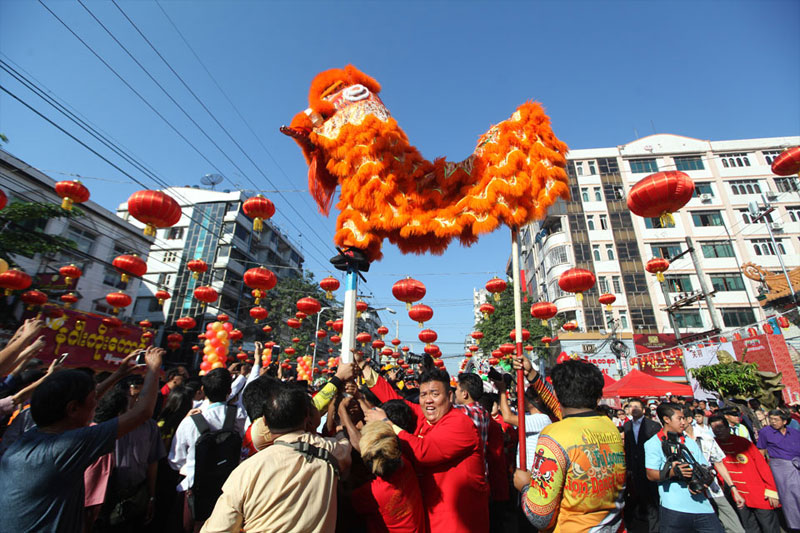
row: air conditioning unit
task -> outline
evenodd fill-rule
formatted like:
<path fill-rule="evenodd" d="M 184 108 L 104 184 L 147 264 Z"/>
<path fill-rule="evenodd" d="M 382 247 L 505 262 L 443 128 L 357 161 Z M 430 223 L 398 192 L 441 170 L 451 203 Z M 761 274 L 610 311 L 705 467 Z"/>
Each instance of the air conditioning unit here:
<path fill-rule="evenodd" d="M 770 200 L 776 200 L 778 197 L 778 193 L 774 191 L 767 191 L 765 194 L 766 198 Z"/>
<path fill-rule="evenodd" d="M 783 229 L 783 223 L 781 222 L 771 222 L 770 224 L 770 228 L 774 231 L 782 231 Z"/>
<path fill-rule="evenodd" d="M 707 203 L 712 201 L 713 197 L 711 194 L 705 193 L 703 194 L 701 194 L 700 197 L 701 202 Z"/>

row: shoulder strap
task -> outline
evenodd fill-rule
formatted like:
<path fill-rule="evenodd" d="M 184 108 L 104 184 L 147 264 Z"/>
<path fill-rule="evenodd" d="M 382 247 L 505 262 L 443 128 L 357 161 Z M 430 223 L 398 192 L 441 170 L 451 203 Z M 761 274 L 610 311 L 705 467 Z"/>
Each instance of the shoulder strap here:
<path fill-rule="evenodd" d="M 238 410 L 237 407 L 228 405 L 226 408 L 226 414 L 224 422 L 222 427 L 222 431 L 233 431 L 237 413 Z"/>
<path fill-rule="evenodd" d="M 192 415 L 191 414 L 191 418 L 201 435 L 205 433 L 210 431 L 210 427 L 207 422 L 202 413 L 197 413 Z"/>
<path fill-rule="evenodd" d="M 291 443 L 280 441 L 274 441 L 272 445 L 279 445 L 292 448 L 305 457 L 306 461 L 309 463 L 314 459 L 321 459 L 325 461 L 333 468 L 334 472 L 337 476 L 340 476 L 339 465 L 337 459 L 326 449 L 318 447 L 304 441 L 296 441 Z"/>

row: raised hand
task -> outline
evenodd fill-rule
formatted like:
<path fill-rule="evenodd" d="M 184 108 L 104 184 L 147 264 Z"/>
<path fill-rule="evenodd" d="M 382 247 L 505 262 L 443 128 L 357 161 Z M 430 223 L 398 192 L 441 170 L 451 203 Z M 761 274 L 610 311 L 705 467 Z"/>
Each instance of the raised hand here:
<path fill-rule="evenodd" d="M 149 371 L 156 373 L 160 371 L 161 366 L 163 357 L 166 352 L 163 348 L 153 347 L 155 346 L 151 346 L 147 348 L 145 355 L 145 363 Z"/>

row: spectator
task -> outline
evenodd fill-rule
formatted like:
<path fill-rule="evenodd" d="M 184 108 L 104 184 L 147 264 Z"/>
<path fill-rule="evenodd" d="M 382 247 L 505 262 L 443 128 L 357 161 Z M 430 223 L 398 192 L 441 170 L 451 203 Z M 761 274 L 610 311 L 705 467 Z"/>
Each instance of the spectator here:
<path fill-rule="evenodd" d="M 36 319 L 27 319 L 22 324 L 8 342 L 4 348 L 0 349 L 0 376 L 4 376 L 8 374 L 7 380 L 0 386 L 0 391 L 13 386 L 14 370 L 24 365 L 31 358 L 38 353 L 38 347 L 35 351 L 29 349 L 34 343 L 34 339 L 36 339 L 44 325 L 43 321 Z"/>
<path fill-rule="evenodd" d="M 514 486 L 522 492 L 523 508 L 531 523 L 538 529 L 562 531 L 616 531 L 622 524 L 623 491 L 625 480 L 624 450 L 619 432 L 608 417 L 598 415 L 596 409 L 603 390 L 604 380 L 601 371 L 592 364 L 577 360 L 569 360 L 554 366 L 551 377 L 563 419 L 546 427 L 539 435 L 531 473 L 517 469 L 514 478 Z M 538 377 L 524 355 L 522 362 L 529 382 Z M 515 361 L 515 366 L 519 366 L 521 361 Z"/>
<path fill-rule="evenodd" d="M 671 437 L 676 438 L 699 464 L 708 465 L 695 440 L 684 438 L 685 419 L 682 409 L 676 404 L 665 402 L 658 406 L 657 413 L 663 427 L 657 434 L 645 442 L 645 463 L 648 479 L 658 483 L 660 502 L 659 531 L 666 533 L 683 533 L 687 531 L 695 531 L 699 533 L 721 533 L 723 529 L 709 500 L 703 492 L 695 492 L 687 486 L 692 474 L 692 468 L 688 462 L 685 452 L 681 452 L 682 460 L 668 463 L 663 446 L 664 441 Z"/>
<path fill-rule="evenodd" d="M 267 533 L 333 532 L 335 527 L 337 502 L 337 483 L 339 476 L 349 469 L 351 445 L 343 436 L 326 439 L 303 430 L 309 415 L 309 404 L 306 391 L 281 383 L 270 396 L 263 410 L 263 415 L 274 439 L 274 444 L 259 452 L 236 468 L 222 487 L 222 493 L 201 532 L 207 533 L 238 532 L 243 529 Z"/>
<path fill-rule="evenodd" d="M 166 382 L 160 391 L 161 396 L 164 401 L 171 391 L 176 387 L 183 385 L 185 379 L 188 379 L 188 374 L 185 368 L 180 366 L 170 369 L 167 373 L 166 378 Z"/>
<path fill-rule="evenodd" d="M 248 457 L 272 444 L 273 438 L 263 416 L 263 410 L 272 393 L 281 382 L 275 378 L 265 375 L 249 383 L 242 392 L 242 403 L 252 423 L 248 426 L 243 439 L 243 451 L 244 457 Z"/>
<path fill-rule="evenodd" d="M 410 433 L 414 432 L 416 425 L 416 418 L 414 413 L 407 403 L 403 400 L 398 399 L 395 399 L 384 402 L 380 405 L 389 419 L 391 423 Z"/>
<path fill-rule="evenodd" d="M 532 466 L 538 438 L 542 430 L 552 422 L 549 411 L 532 386 L 528 386 L 524 394 L 525 414 L 525 430 L 526 440 L 525 444 L 526 452 L 526 470 L 530 471 Z M 494 383 L 498 390 L 500 410 L 504 421 L 508 424 L 517 427 L 519 420 L 518 415 L 512 411 L 509 405 L 505 381 L 495 379 Z M 517 450 L 515 465 L 520 465 L 520 454 Z"/>
<path fill-rule="evenodd" d="M 651 438 L 658 433 L 662 426 L 645 416 L 643 400 L 639 399 L 633 399 L 628 402 L 631 409 L 631 420 L 627 421 L 623 426 L 625 456 L 627 468 L 626 479 L 625 521 L 629 530 L 634 533 L 640 530 L 655 533 L 659 532 L 659 503 L 658 486 L 648 479 L 645 464 L 645 443 Z"/>
<path fill-rule="evenodd" d="M 83 524 L 84 487 L 83 482 L 84 470 L 100 456 L 112 451 L 116 439 L 132 431 L 151 416 L 158 393 L 157 374 L 160 368 L 163 349 L 150 347 L 145 356 L 147 371 L 140 401 L 123 415 L 98 425 L 87 427 L 94 415 L 98 393 L 92 378 L 80 371 L 68 370 L 55 373 L 47 378 L 34 392 L 31 402 L 31 414 L 38 427 L 25 433 L 7 451 L 0 462 L 0 531 L 48 531 L 81 532 Z M 123 360 L 121 367 L 128 373 L 133 359 L 138 353 L 134 352 Z"/>
<path fill-rule="evenodd" d="M 769 533 L 779 531 L 780 527 L 776 510 L 779 506 L 778 494 L 774 479 L 763 456 L 759 453 L 754 444 L 745 438 L 732 434 L 728 422 L 728 416 L 712 415 L 709 420 L 709 424 L 713 431 L 717 442 L 725 454 L 724 462 L 730 473 L 734 483 L 745 500 L 745 506 L 737 510 L 746 531 L 756 533 Z"/>
<path fill-rule="evenodd" d="M 489 414 L 478 401 L 483 393 L 483 381 L 477 374 L 471 373 L 460 373 L 458 377 L 458 381 L 455 392 L 455 400 L 454 407 L 463 411 L 473 422 L 480 435 L 484 450 L 484 457 L 486 460 L 488 442 Z M 488 462 L 487 464 L 487 475 L 488 473 Z"/>
<path fill-rule="evenodd" d="M 506 457 L 504 435 L 502 427 L 497 421 L 490 417 L 489 421 L 487 451 L 488 475 L 488 480 L 490 488 L 490 533 L 507 531 L 511 526 L 506 521 L 506 516 L 510 514 L 509 465 Z M 487 412 L 491 413 L 494 409 L 495 395 L 488 393 L 483 393 L 480 398 L 479 402 Z"/>
<path fill-rule="evenodd" d="M 767 454 L 769 458 L 769 465 L 776 483 L 784 517 L 789 528 L 795 530 L 800 530 L 800 468 L 796 465 L 800 464 L 800 431 L 787 426 L 792 417 L 785 409 L 776 409 L 770 411 L 768 415 L 769 425 L 760 430 L 757 447 Z"/>
<path fill-rule="evenodd" d="M 753 440 L 748 429 L 742 422 L 742 417 L 738 408 L 734 407 L 727 407 L 722 410 L 722 414 L 726 419 L 729 425 L 732 434 L 746 439 L 752 441 Z"/>

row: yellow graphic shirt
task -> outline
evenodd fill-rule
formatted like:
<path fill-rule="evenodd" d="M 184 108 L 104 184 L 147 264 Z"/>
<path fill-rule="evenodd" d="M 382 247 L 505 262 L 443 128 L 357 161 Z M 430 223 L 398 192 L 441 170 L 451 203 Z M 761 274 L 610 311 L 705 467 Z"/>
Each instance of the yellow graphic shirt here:
<path fill-rule="evenodd" d="M 609 418 L 592 412 L 567 417 L 546 427 L 540 434 L 531 472 L 531 483 L 523 492 L 523 509 L 530 522 L 541 531 L 571 533 L 579 531 L 586 532 L 607 533 L 616 532 L 622 525 L 622 515 L 626 469 L 623 445 L 619 431 Z"/>

